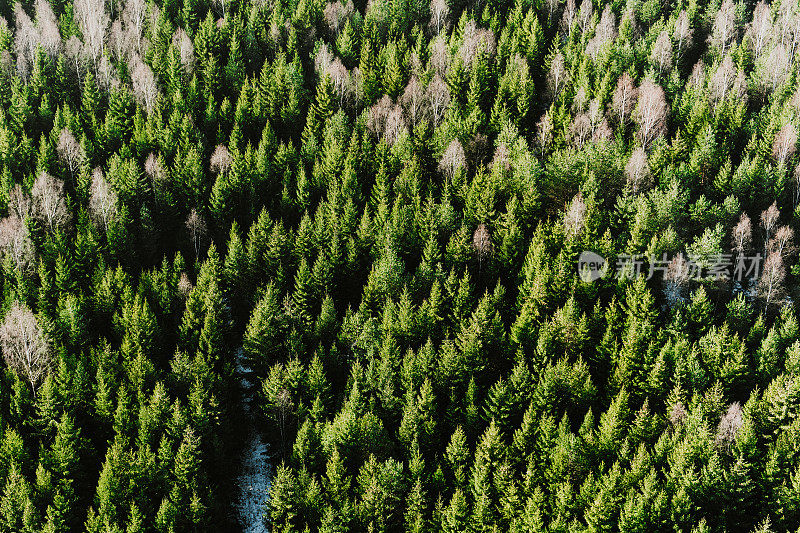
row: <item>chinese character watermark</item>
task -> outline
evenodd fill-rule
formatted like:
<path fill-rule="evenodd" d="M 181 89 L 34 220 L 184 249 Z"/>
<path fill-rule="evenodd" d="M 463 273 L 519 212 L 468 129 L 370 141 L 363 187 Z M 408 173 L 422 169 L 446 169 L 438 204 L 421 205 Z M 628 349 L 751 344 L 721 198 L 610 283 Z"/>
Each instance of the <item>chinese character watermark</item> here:
<path fill-rule="evenodd" d="M 761 254 L 735 256 L 729 253 L 723 253 L 702 257 L 679 254 L 670 257 L 665 253 L 660 256 L 637 254 L 620 254 L 611 260 L 591 251 L 585 251 L 580 254 L 577 266 L 578 274 L 584 282 L 591 282 L 607 276 L 612 265 L 614 269 L 613 276 L 623 279 L 633 279 L 643 274 L 648 281 L 658 274 L 666 281 L 677 282 L 693 280 L 717 281 L 730 280 L 741 282 L 748 279 L 757 279 L 760 275 L 763 258 Z"/>

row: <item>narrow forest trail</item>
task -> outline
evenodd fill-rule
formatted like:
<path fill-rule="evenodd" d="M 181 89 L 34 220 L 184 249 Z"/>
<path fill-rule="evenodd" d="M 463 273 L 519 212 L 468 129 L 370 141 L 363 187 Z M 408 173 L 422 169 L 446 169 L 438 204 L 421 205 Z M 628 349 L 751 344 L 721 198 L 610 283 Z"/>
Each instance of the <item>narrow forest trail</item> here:
<path fill-rule="evenodd" d="M 235 370 L 241 389 L 242 421 L 248 425 L 245 431 L 245 443 L 242 449 L 242 456 L 237 480 L 238 494 L 235 504 L 238 512 L 238 517 L 244 533 L 264 533 L 268 531 L 264 518 L 265 504 L 270 483 L 271 465 L 268 459 L 268 447 L 263 436 L 259 430 L 252 403 L 257 385 L 254 374 L 244 361 L 242 348 L 237 351 L 237 365 Z"/>

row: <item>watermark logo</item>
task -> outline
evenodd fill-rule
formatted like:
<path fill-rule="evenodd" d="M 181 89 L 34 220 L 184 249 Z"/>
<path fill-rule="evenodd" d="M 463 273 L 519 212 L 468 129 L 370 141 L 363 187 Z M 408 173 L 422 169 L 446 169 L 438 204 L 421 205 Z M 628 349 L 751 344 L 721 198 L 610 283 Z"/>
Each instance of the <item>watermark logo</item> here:
<path fill-rule="evenodd" d="M 608 272 L 608 262 L 602 256 L 590 251 L 583 251 L 580 255 L 578 262 L 578 271 L 579 275 L 584 282 L 591 282 L 601 278 Z"/>
<path fill-rule="evenodd" d="M 735 280 L 741 282 L 747 279 L 758 279 L 763 258 L 759 253 L 751 256 L 727 254 L 723 253 L 701 257 L 690 254 L 686 257 L 682 253 L 669 258 L 666 253 L 659 257 L 653 256 L 621 254 L 611 259 L 614 264 L 599 254 L 587 250 L 580 254 L 577 266 L 579 276 L 585 282 L 592 282 L 604 277 L 613 265 L 615 277 L 632 279 L 642 274 L 649 280 L 659 272 L 665 281 L 679 284 L 692 280 Z"/>

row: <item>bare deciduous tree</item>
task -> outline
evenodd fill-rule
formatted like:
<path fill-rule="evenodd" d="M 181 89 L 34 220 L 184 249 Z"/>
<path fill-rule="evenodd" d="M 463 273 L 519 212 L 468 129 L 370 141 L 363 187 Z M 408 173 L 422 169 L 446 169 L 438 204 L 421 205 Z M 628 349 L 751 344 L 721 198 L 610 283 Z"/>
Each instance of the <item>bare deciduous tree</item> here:
<path fill-rule="evenodd" d="M 107 230 L 109 223 L 117 211 L 117 195 L 106 179 L 101 169 L 99 167 L 94 170 L 92 180 L 89 207 L 96 220 L 102 222 L 103 228 Z"/>
<path fill-rule="evenodd" d="M 369 109 L 367 124 L 368 129 L 373 132 L 376 136 L 380 136 L 384 132 L 387 119 L 393 107 L 393 104 L 390 97 L 384 94 L 382 98 Z"/>
<path fill-rule="evenodd" d="M 666 124 L 668 112 L 668 108 L 664 91 L 659 85 L 650 80 L 645 80 L 641 86 L 639 92 L 638 104 L 636 110 L 636 118 L 640 128 L 638 134 L 643 148 L 647 149 L 652 142 L 666 133 Z"/>
<path fill-rule="evenodd" d="M 450 90 L 446 83 L 437 72 L 427 87 L 426 93 L 433 118 L 434 125 L 438 125 L 443 117 L 450 103 Z"/>
<path fill-rule="evenodd" d="M 285 449 L 287 436 L 286 436 L 288 421 L 291 415 L 294 405 L 292 401 L 290 392 L 285 388 L 281 388 L 278 392 L 276 397 L 274 406 L 275 410 L 275 414 L 279 424 L 281 439 L 282 452 L 285 456 L 286 451 Z"/>
<path fill-rule="evenodd" d="M 151 152 L 146 159 L 144 167 L 146 175 L 155 182 L 160 182 L 166 179 L 166 173 L 157 156 Z"/>
<path fill-rule="evenodd" d="M 600 101 L 596 97 L 589 102 L 587 113 L 590 119 L 593 128 L 597 126 L 604 117 L 603 116 L 601 105 Z"/>
<path fill-rule="evenodd" d="M 597 126 L 594 131 L 592 137 L 592 141 L 596 143 L 608 141 L 612 138 L 613 134 L 611 127 L 607 119 L 603 118 Z"/>
<path fill-rule="evenodd" d="M 17 72 L 22 79 L 27 79 L 30 71 L 30 66 L 33 62 L 36 46 L 39 38 L 37 29 L 19 2 L 14 3 L 14 16 L 16 29 L 14 43 L 15 50 L 17 58 Z"/>
<path fill-rule="evenodd" d="M 25 220 L 31 215 L 32 203 L 30 196 L 21 186 L 22 185 L 16 183 L 9 193 L 8 206 L 9 213 L 17 216 L 21 220 Z"/>
<path fill-rule="evenodd" d="M 770 52 L 764 61 L 761 70 L 762 74 L 759 79 L 762 83 L 762 89 L 769 90 L 775 90 L 782 86 L 786 81 L 790 73 L 791 65 L 790 57 L 787 49 L 782 43 L 778 43 Z"/>
<path fill-rule="evenodd" d="M 325 8 L 323 13 L 325 21 L 328 27 L 333 34 L 338 35 L 341 29 L 354 10 L 354 4 L 350 1 L 343 3 L 337 0 L 337 1 L 328 3 Z"/>
<path fill-rule="evenodd" d="M 634 194 L 638 193 L 640 190 L 649 186 L 651 181 L 651 174 L 646 153 L 641 147 L 637 147 L 633 152 L 625 168 L 626 177 L 631 189 Z"/>
<path fill-rule="evenodd" d="M 611 43 L 616 37 L 616 19 L 614 14 L 611 10 L 610 5 L 606 5 L 603 11 L 599 22 L 595 28 L 594 35 L 587 44 L 587 53 L 596 59 L 598 52 L 609 43 Z"/>
<path fill-rule="evenodd" d="M 46 224 L 49 231 L 53 231 L 58 228 L 62 227 L 67 221 L 69 216 L 69 212 L 66 205 L 64 191 L 64 185 L 62 181 L 42 171 L 35 180 L 31 190 L 35 217 L 42 221 Z"/>
<path fill-rule="evenodd" d="M 451 59 L 446 39 L 441 34 L 434 39 L 431 49 L 430 58 L 430 64 L 433 68 L 435 73 L 442 77 L 446 76 L 448 70 L 450 65 Z"/>
<path fill-rule="evenodd" d="M 766 308 L 777 300 L 781 299 L 784 293 L 785 268 L 783 260 L 780 254 L 775 251 L 768 254 L 764 264 L 758 286 L 758 294 L 764 301 Z"/>
<path fill-rule="evenodd" d="M 181 63 L 188 74 L 190 74 L 194 71 L 196 62 L 194 48 L 192 40 L 182 28 L 178 28 L 173 35 L 173 44 L 179 52 Z"/>
<path fill-rule="evenodd" d="M 686 10 L 685 9 L 680 12 L 675 24 L 673 35 L 678 44 L 678 54 L 681 54 L 684 48 L 690 46 L 691 44 L 693 32 Z"/>
<path fill-rule="evenodd" d="M 716 103 L 723 101 L 731 88 L 735 79 L 736 73 L 731 56 L 727 54 L 717 67 L 711 77 L 710 82 L 711 99 Z"/>
<path fill-rule="evenodd" d="M 200 248 L 203 240 L 207 233 L 207 226 L 203 217 L 193 207 L 186 220 L 186 227 L 194 246 L 195 258 L 199 257 Z"/>
<path fill-rule="evenodd" d="M 4 255 L 10 259 L 14 266 L 16 271 L 22 274 L 27 274 L 33 271 L 35 267 L 35 250 L 33 242 L 31 239 L 29 230 L 23 219 L 15 214 L 12 214 L 0 221 L 0 250 L 2 250 Z"/>
<path fill-rule="evenodd" d="M 576 10 L 575 0 L 566 0 L 564 11 L 560 22 L 561 26 L 561 30 L 565 33 L 569 33 L 571 29 L 573 23 L 577 14 L 577 8 Z"/>
<path fill-rule="evenodd" d="M 717 427 L 716 444 L 724 450 L 728 450 L 733 444 L 739 431 L 743 424 L 742 409 L 740 402 L 735 402 L 730 404 L 726 412 L 722 417 Z"/>
<path fill-rule="evenodd" d="M 559 0 L 545 0 L 545 7 L 547 12 L 548 22 L 552 22 L 554 16 L 560 4 Z"/>
<path fill-rule="evenodd" d="M 783 258 L 785 258 L 794 251 L 793 237 L 794 233 L 790 227 L 785 225 L 778 228 L 768 246 L 769 251 L 778 253 Z"/>
<path fill-rule="evenodd" d="M 795 187 L 794 195 L 793 200 L 793 207 L 796 208 L 800 202 L 800 162 L 795 167 L 793 174 Z"/>
<path fill-rule="evenodd" d="M 796 150 L 798 134 L 795 126 L 791 123 L 787 121 L 776 134 L 773 144 L 773 155 L 780 165 L 784 165 L 789 158 L 793 156 Z"/>
<path fill-rule="evenodd" d="M 749 41 L 753 51 L 753 54 L 756 60 L 760 58 L 772 36 L 773 29 L 772 26 L 772 16 L 770 12 L 770 7 L 762 1 L 756 5 L 753 16 L 753 21 L 748 25 L 747 34 L 750 38 Z"/>
<path fill-rule="evenodd" d="M 105 9 L 105 4 L 104 0 L 75 0 L 74 5 L 74 13 L 83 36 L 86 47 L 96 69 L 105 41 L 106 31 L 110 21 Z"/>
<path fill-rule="evenodd" d="M 431 0 L 430 7 L 431 16 L 430 27 L 434 30 L 436 35 L 440 34 L 441 30 L 447 28 L 448 19 L 450 12 L 449 5 L 447 0 Z"/>
<path fill-rule="evenodd" d="M 650 58 L 652 63 L 658 68 L 659 74 L 668 73 L 672 67 L 673 55 L 673 50 L 671 38 L 666 30 L 663 30 L 659 35 L 652 49 Z"/>
<path fill-rule="evenodd" d="M 732 40 L 734 39 L 736 30 L 735 19 L 735 7 L 732 0 L 724 0 L 715 16 L 711 34 L 709 37 L 709 43 L 713 46 L 719 49 L 721 57 L 725 55 Z"/>
<path fill-rule="evenodd" d="M 586 34 L 593 15 L 593 5 L 592 0 L 582 0 L 578 13 L 578 20 L 582 34 Z"/>
<path fill-rule="evenodd" d="M 0 347 L 7 365 L 26 379 L 31 386 L 35 397 L 39 384 L 51 366 L 52 354 L 49 341 L 34 314 L 27 306 L 15 301 L 7 312 L 0 328 Z"/>
<path fill-rule="evenodd" d="M 317 51 L 314 57 L 314 64 L 315 70 L 320 77 L 327 72 L 328 66 L 334 61 L 334 56 L 327 44 L 323 42 Z"/>
<path fill-rule="evenodd" d="M 138 55 L 134 55 L 131 60 L 131 76 L 133 91 L 137 99 L 149 114 L 152 110 L 158 95 L 158 86 L 154 74 L 150 68 Z"/>
<path fill-rule="evenodd" d="M 386 118 L 384 136 L 389 145 L 393 145 L 400 139 L 402 135 L 407 129 L 402 109 L 399 105 L 393 105 Z"/>
<path fill-rule="evenodd" d="M 778 8 L 778 15 L 776 25 L 780 30 L 779 35 L 781 42 L 785 44 L 789 50 L 792 58 L 800 41 L 800 10 L 795 2 L 781 2 Z"/>
<path fill-rule="evenodd" d="M 559 52 L 552 59 L 547 79 L 548 87 L 551 95 L 551 99 L 555 99 L 559 93 L 568 82 L 569 77 L 569 73 L 566 68 L 563 54 Z"/>
<path fill-rule="evenodd" d="M 58 20 L 52 9 L 50 3 L 46 0 L 37 0 L 35 5 L 36 13 L 36 22 L 39 40 L 39 44 L 52 59 L 60 53 L 62 46 L 61 36 L 59 30 Z"/>
<path fill-rule="evenodd" d="M 692 71 L 687 82 L 687 86 L 697 89 L 701 89 L 705 80 L 705 65 L 701 59 L 693 66 Z"/>
<path fill-rule="evenodd" d="M 342 62 L 340 58 L 336 57 L 327 67 L 325 71 L 328 75 L 333 83 L 334 89 L 339 97 L 339 104 L 341 108 L 344 105 L 345 101 L 349 101 L 354 92 L 353 85 L 351 81 L 350 73 Z"/>
<path fill-rule="evenodd" d="M 499 167 L 505 172 L 511 171 L 512 167 L 511 151 L 509 149 L 508 145 L 504 142 L 500 142 L 496 147 L 492 162 L 492 168 Z"/>
<path fill-rule="evenodd" d="M 638 97 L 638 90 L 634 84 L 630 76 L 627 72 L 622 74 L 618 80 L 617 85 L 612 98 L 612 107 L 618 120 L 621 125 L 626 125 L 629 121 L 637 101 Z"/>
<path fill-rule="evenodd" d="M 473 235 L 473 240 L 472 245 L 478 257 L 479 262 L 479 266 L 481 265 L 483 260 L 493 252 L 493 246 L 491 238 L 487 225 L 481 222 L 476 229 Z"/>
<path fill-rule="evenodd" d="M 146 15 L 147 5 L 146 0 L 126 0 L 123 12 L 123 18 L 128 26 L 131 28 L 131 32 L 135 38 L 136 42 L 136 49 L 140 49 L 144 22 Z"/>
<path fill-rule="evenodd" d="M 181 272 L 178 284 L 178 292 L 182 295 L 184 299 L 188 297 L 194 287 L 186 272 Z"/>
<path fill-rule="evenodd" d="M 572 107 L 574 112 L 578 113 L 583 112 L 586 108 L 589 99 L 587 90 L 585 86 L 580 86 L 575 93 L 573 97 Z"/>
<path fill-rule="evenodd" d="M 458 139 L 453 139 L 450 143 L 440 159 L 438 167 L 440 171 L 451 179 L 455 175 L 459 168 L 466 166 L 466 157 L 464 149 Z"/>
<path fill-rule="evenodd" d="M 465 27 L 463 33 L 463 40 L 460 48 L 459 53 L 465 65 L 469 66 L 478 54 L 485 53 L 488 58 L 493 57 L 496 49 L 496 41 L 494 33 L 490 29 L 479 28 L 473 20 L 470 20 Z"/>
<path fill-rule="evenodd" d="M 591 121 L 588 115 L 582 112 L 581 114 L 577 115 L 570 127 L 570 132 L 573 142 L 577 148 L 581 148 L 586 141 L 590 139 L 592 132 L 592 128 Z"/>
<path fill-rule="evenodd" d="M 228 172 L 233 160 L 228 148 L 224 145 L 220 144 L 216 146 L 210 158 L 209 166 L 211 171 L 218 174 Z"/>
<path fill-rule="evenodd" d="M 88 59 L 83 44 L 77 37 L 73 35 L 65 42 L 65 56 L 69 59 L 70 65 L 75 70 L 75 74 L 80 85 L 82 83 L 83 77 L 88 67 Z"/>
<path fill-rule="evenodd" d="M 760 217 L 761 225 L 765 232 L 765 237 L 764 241 L 765 245 L 765 250 L 766 252 L 767 245 L 771 237 L 771 235 L 777 224 L 780 216 L 780 214 L 775 201 L 766 210 L 762 212 Z"/>
<path fill-rule="evenodd" d="M 587 212 L 587 207 L 580 191 L 571 201 L 564 215 L 564 224 L 565 234 L 568 236 L 578 236 L 584 230 Z"/>
<path fill-rule="evenodd" d="M 424 115 L 426 99 L 425 91 L 416 75 L 412 75 L 400 99 L 400 101 L 407 111 L 412 124 L 417 124 Z"/>
<path fill-rule="evenodd" d="M 545 113 L 537 124 L 536 136 L 542 155 L 549 146 L 553 138 L 553 130 L 554 128 L 549 113 Z"/>
<path fill-rule="evenodd" d="M 682 402 L 678 402 L 671 406 L 673 407 L 670 410 L 669 419 L 671 424 L 674 426 L 682 425 L 688 417 L 688 413 L 685 407 Z"/>
<path fill-rule="evenodd" d="M 77 141 L 72 133 L 69 129 L 65 128 L 60 133 L 56 149 L 60 159 L 67 165 L 72 176 L 74 177 L 76 171 L 83 161 L 85 156 L 82 147 Z"/>
<path fill-rule="evenodd" d="M 751 221 L 747 214 L 743 212 L 740 216 L 739 222 L 737 224 L 734 228 L 732 234 L 732 242 L 733 248 L 739 256 L 742 256 L 750 247 L 752 243 L 752 226 Z"/>
<path fill-rule="evenodd" d="M 664 290 L 665 296 L 669 305 L 673 306 L 683 300 L 683 294 L 690 280 L 691 267 L 682 254 L 678 254 L 670 262 L 664 275 Z"/>

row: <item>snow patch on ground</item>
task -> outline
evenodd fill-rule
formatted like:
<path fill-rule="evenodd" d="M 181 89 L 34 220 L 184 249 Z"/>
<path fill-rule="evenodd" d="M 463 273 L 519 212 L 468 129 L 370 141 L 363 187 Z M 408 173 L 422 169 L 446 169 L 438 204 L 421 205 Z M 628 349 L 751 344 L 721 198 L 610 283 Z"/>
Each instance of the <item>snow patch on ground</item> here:
<path fill-rule="evenodd" d="M 267 496 L 270 485 L 271 466 L 268 460 L 268 447 L 263 437 L 257 429 L 251 404 L 257 384 L 250 368 L 245 366 L 241 348 L 237 355 L 237 365 L 236 370 L 242 391 L 242 408 L 248 425 L 246 443 L 244 448 L 240 471 L 236 485 L 240 489 L 236 504 L 243 533 L 264 533 L 268 531 L 264 518 Z"/>

